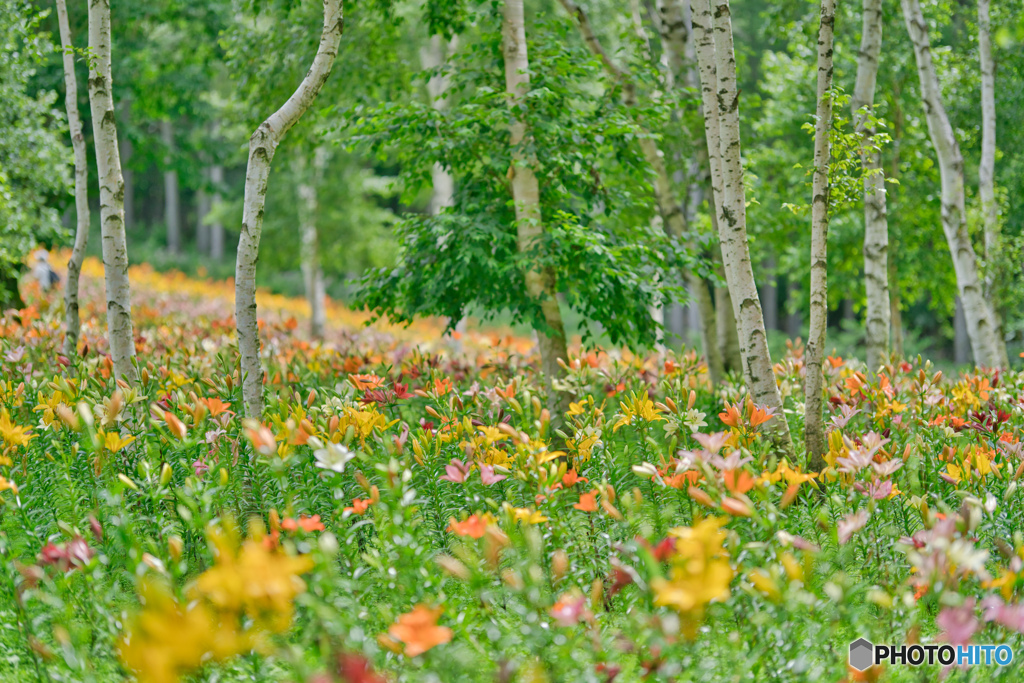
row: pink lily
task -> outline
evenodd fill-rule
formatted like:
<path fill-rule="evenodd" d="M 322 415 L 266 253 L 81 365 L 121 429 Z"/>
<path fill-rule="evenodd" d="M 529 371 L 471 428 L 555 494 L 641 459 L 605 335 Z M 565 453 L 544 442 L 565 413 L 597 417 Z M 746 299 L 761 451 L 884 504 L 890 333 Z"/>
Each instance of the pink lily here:
<path fill-rule="evenodd" d="M 485 465 L 480 465 L 480 473 L 483 484 L 488 486 L 505 479 L 506 475 L 495 474 L 494 468 L 493 466 L 484 464 Z"/>
<path fill-rule="evenodd" d="M 445 466 L 446 474 L 441 476 L 439 480 L 444 480 L 456 483 L 464 483 L 466 480 L 472 466 L 454 458 Z"/>

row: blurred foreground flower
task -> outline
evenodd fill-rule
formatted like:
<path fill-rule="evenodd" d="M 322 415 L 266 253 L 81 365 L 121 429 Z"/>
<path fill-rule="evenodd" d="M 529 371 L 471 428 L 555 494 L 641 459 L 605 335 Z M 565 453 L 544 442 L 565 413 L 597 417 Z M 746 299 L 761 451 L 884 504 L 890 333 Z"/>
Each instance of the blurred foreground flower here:
<path fill-rule="evenodd" d="M 726 599 L 730 593 L 729 586 L 734 574 L 729 562 L 728 551 L 722 546 L 727 534 L 720 529 L 728 520 L 724 518 L 707 518 L 698 522 L 692 527 L 678 527 L 669 531 L 669 535 L 675 542 L 668 560 L 671 567 L 668 579 L 659 577 L 652 580 L 651 586 L 655 593 L 655 604 L 662 606 L 669 606 L 684 616 L 683 627 L 688 637 L 693 637 L 706 605 L 712 601 Z"/>
<path fill-rule="evenodd" d="M 390 627 L 388 631 L 391 637 L 382 635 L 382 645 L 389 646 L 389 642 L 393 648 L 398 642 L 404 644 L 404 654 L 409 657 L 415 657 L 439 645 L 449 642 L 453 634 L 450 628 L 437 626 L 437 620 L 443 612 L 443 607 L 430 608 L 423 604 L 419 604 L 410 612 L 399 616 L 397 622 Z"/>

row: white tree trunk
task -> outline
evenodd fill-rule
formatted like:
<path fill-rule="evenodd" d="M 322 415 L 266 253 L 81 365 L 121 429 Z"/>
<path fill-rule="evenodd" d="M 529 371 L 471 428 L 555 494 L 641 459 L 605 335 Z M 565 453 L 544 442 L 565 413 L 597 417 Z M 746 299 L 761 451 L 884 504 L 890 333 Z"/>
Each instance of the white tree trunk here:
<path fill-rule="evenodd" d="M 656 0 L 656 13 L 659 32 L 664 50 L 668 59 L 668 68 L 676 87 L 696 87 L 697 79 L 693 68 L 695 59 L 693 52 L 692 37 L 692 25 L 690 19 L 689 4 L 681 0 Z"/>
<path fill-rule="evenodd" d="M 212 199 L 206 188 L 206 184 L 209 180 L 211 176 L 211 170 L 208 166 L 201 170 L 201 175 L 204 185 L 199 189 L 197 196 L 196 248 L 201 255 L 207 255 L 210 250 L 210 227 L 207 220 L 212 209 Z"/>
<path fill-rule="evenodd" d="M 131 101 L 126 99 L 121 101 L 119 105 L 121 126 L 119 130 L 119 148 L 122 167 L 122 173 L 124 188 L 124 223 L 126 231 L 132 231 L 136 225 L 135 214 L 134 173 L 130 166 L 134 151 L 133 143 L 127 129 L 130 125 Z"/>
<path fill-rule="evenodd" d="M 160 121 L 161 137 L 165 150 L 163 178 L 165 203 L 164 212 L 168 251 L 173 254 L 181 253 L 181 222 L 179 181 L 177 171 L 173 169 L 175 147 L 173 126 L 169 118 Z"/>
<path fill-rule="evenodd" d="M 530 83 L 523 0 L 505 0 L 503 10 L 503 48 L 506 87 L 513 118 L 510 130 L 510 144 L 513 150 L 510 172 L 517 227 L 518 248 L 521 254 L 532 251 L 543 236 L 544 229 L 540 205 L 538 181 L 534 171 L 536 160 L 532 155 L 523 152 L 520 146 L 528 134 L 525 122 L 518 118 L 523 101 L 529 91 Z M 537 330 L 542 369 L 549 385 L 548 406 L 553 420 L 560 421 L 568 407 L 569 395 L 554 388 L 554 382 L 564 374 L 557 359 L 568 359 L 565 331 L 555 286 L 555 273 L 549 269 L 533 268 L 524 274 L 528 295 L 539 303 L 548 330 Z"/>
<path fill-rule="evenodd" d="M 722 358 L 724 369 L 731 372 L 743 372 L 743 364 L 740 350 L 738 330 L 732 301 L 728 286 L 716 286 L 714 291 L 717 316 L 717 342 Z M 718 219 L 713 206 L 713 199 L 709 198 L 709 205 L 711 209 L 711 222 L 714 233 L 718 235 Z M 721 251 L 719 247 L 713 257 L 718 271 L 723 271 Z"/>
<path fill-rule="evenodd" d="M 878 151 L 870 144 L 865 144 L 861 152 L 864 190 L 864 259 L 866 299 L 866 359 L 869 370 L 874 372 L 884 363 L 889 347 L 889 335 L 891 321 L 888 274 L 888 232 L 885 182 Z M 867 118 L 872 113 L 882 41 L 882 0 L 863 0 L 862 32 L 855 88 L 851 100 L 853 120 L 857 132 L 864 136 L 873 136 L 876 131 Z"/>
<path fill-rule="evenodd" d="M 452 205 L 454 192 L 454 179 L 442 164 L 435 164 L 432 171 L 432 195 L 430 205 L 430 213 L 436 215 L 443 209 Z M 446 47 L 441 35 L 433 35 L 428 45 L 420 49 L 421 64 L 424 70 L 436 69 L 446 62 Z M 427 87 L 428 96 L 432 107 L 439 112 L 447 111 L 447 100 L 445 94 L 449 86 L 449 79 L 443 75 L 436 74 L 428 80 Z M 457 45 L 457 39 L 453 37 L 447 46 L 447 52 L 453 52 Z"/>
<path fill-rule="evenodd" d="M 671 235 L 682 238 L 688 231 L 682 206 L 676 199 L 670 178 L 665 165 L 663 152 L 641 124 L 641 135 L 639 143 L 644 156 L 654 173 L 652 185 L 655 201 L 667 232 Z M 700 316 L 700 335 L 708 366 L 711 382 L 716 385 L 723 377 L 723 362 L 716 338 L 716 313 L 709 289 L 703 279 L 691 271 L 687 271 L 684 276 Z M 600 59 L 609 75 L 620 83 L 623 89 L 623 98 L 626 106 L 636 105 L 636 89 L 632 74 L 625 68 L 614 62 L 604 49 L 593 30 L 586 12 L 572 0 L 560 0 L 563 7 L 575 21 L 586 44 L 593 54 Z"/>
<path fill-rule="evenodd" d="M 101 233 L 106 292 L 109 346 L 115 377 L 134 383 L 137 375 L 133 362 L 135 354 L 124 218 L 124 188 L 118 146 L 111 78 L 111 29 L 109 0 L 89 0 L 88 9 L 89 45 L 92 51 L 88 83 L 100 195 Z"/>
<path fill-rule="evenodd" d="M 981 202 L 984 231 L 985 259 L 991 263 L 1000 249 L 1000 228 L 997 202 L 995 196 L 996 117 L 995 96 L 995 65 L 992 54 L 989 9 L 991 0 L 978 0 L 979 49 L 981 76 L 982 135 L 979 169 L 979 191 Z M 985 277 L 985 298 L 990 304 L 998 340 L 997 350 L 1000 354 L 999 365 L 1008 369 L 1009 362 L 1003 337 L 1002 322 L 992 290 L 992 275 Z"/>
<path fill-rule="evenodd" d="M 71 357 L 77 356 L 80 331 L 79 288 L 80 273 L 89 235 L 90 217 L 88 202 L 88 165 L 86 145 L 78 109 L 78 95 L 74 61 L 73 42 L 71 37 L 65 0 L 56 0 L 59 29 L 63 53 L 63 64 L 66 90 L 65 101 L 74 156 L 75 182 L 76 229 L 73 249 L 67 268 L 67 279 L 65 289 L 65 322 L 66 332 L 62 347 L 64 355 Z"/>
<path fill-rule="evenodd" d="M 220 214 L 220 208 L 223 202 L 221 191 L 224 181 L 224 168 L 219 165 L 214 165 L 210 171 L 210 179 L 214 189 L 211 204 L 211 211 L 215 211 L 215 219 L 210 225 L 210 254 L 212 259 L 219 260 L 224 257 L 224 228 Z"/>
<path fill-rule="evenodd" d="M 753 274 L 746 231 L 745 196 L 739 134 L 738 97 L 735 79 L 735 61 L 729 4 L 727 0 L 717 0 L 713 17 L 709 0 L 693 0 L 693 29 L 702 90 L 702 106 L 724 269 L 737 325 L 745 380 L 754 402 L 775 409 L 777 417 L 766 424 L 775 443 L 786 455 L 793 455 L 793 446 L 770 356 L 759 298 Z"/>
<path fill-rule="evenodd" d="M 998 335 L 991 308 L 985 298 L 978 272 L 976 254 L 966 226 L 963 160 L 959 146 L 942 101 L 939 82 L 932 59 L 928 29 L 918 0 L 901 0 L 904 17 L 914 48 L 924 107 L 931 139 L 938 159 L 941 179 L 942 223 L 951 254 L 975 362 L 978 366 L 999 367 L 1006 356 L 1005 345 Z"/>
<path fill-rule="evenodd" d="M 250 139 L 243 205 L 243 218 L 236 260 L 235 289 L 235 308 L 240 361 L 243 378 L 243 396 L 247 413 L 252 418 L 263 419 L 263 371 L 260 354 L 256 299 L 256 271 L 267 187 L 272 159 L 282 138 L 312 104 L 329 75 L 337 54 L 343 28 L 342 0 L 324 0 L 324 17 L 322 34 L 313 64 L 293 95 L 255 130 Z"/>
<path fill-rule="evenodd" d="M 445 167 L 439 163 L 435 163 L 432 169 L 432 194 L 429 206 L 430 214 L 437 215 L 444 208 L 452 206 L 454 202 L 454 179 Z M 420 49 L 421 64 L 424 70 L 436 69 L 445 63 L 447 54 L 452 54 L 457 49 L 458 39 L 456 35 L 445 45 L 440 35 L 434 35 L 427 46 Z M 436 74 L 429 79 L 427 85 L 428 97 L 433 108 L 440 112 L 447 110 L 448 103 L 445 94 L 449 86 L 449 79 L 444 75 Z M 455 322 L 455 334 L 451 335 L 450 340 L 453 350 L 457 353 L 462 351 L 462 338 L 467 328 L 467 318 L 463 318 Z"/>
<path fill-rule="evenodd" d="M 833 48 L 835 17 L 835 0 L 821 0 L 817 50 L 817 96 L 814 151 L 814 168 L 812 184 L 811 265 L 810 280 L 810 328 L 806 352 L 805 403 L 805 445 L 812 458 L 812 469 L 820 470 L 824 463 L 820 456 L 827 450 L 823 422 L 823 370 L 827 329 L 828 300 L 827 277 L 827 239 L 829 224 L 829 168 L 831 161 L 830 131 L 832 122 L 833 104 L 831 93 L 833 74 Z"/>
<path fill-rule="evenodd" d="M 312 173 L 308 173 L 304 155 L 299 155 L 296 170 L 299 179 L 298 190 L 301 243 L 301 262 L 306 296 L 310 307 L 310 336 L 314 339 L 322 339 L 326 322 L 325 289 L 322 267 L 319 255 L 319 245 L 317 221 L 318 215 L 318 206 L 317 191 L 322 180 L 323 170 L 326 163 L 326 150 L 319 146 L 314 152 L 314 163 Z"/>

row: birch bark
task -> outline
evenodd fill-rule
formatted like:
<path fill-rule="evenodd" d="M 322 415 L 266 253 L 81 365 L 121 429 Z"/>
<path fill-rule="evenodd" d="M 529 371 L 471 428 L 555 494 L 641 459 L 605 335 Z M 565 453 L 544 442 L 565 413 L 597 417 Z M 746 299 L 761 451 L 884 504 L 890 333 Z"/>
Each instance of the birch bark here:
<path fill-rule="evenodd" d="M 440 212 L 442 208 L 452 206 L 454 191 L 454 181 L 450 173 L 440 164 L 435 164 L 432 170 L 432 195 L 430 205 L 430 212 L 435 215 Z M 440 35 L 434 35 L 427 46 L 423 47 L 420 52 L 422 66 L 425 70 L 436 69 L 445 63 L 445 45 Z M 428 80 L 427 90 L 431 105 L 436 111 L 445 111 L 447 107 L 447 99 L 445 93 L 449 86 L 448 79 L 442 75 L 435 75 Z M 448 51 L 453 51 L 457 42 L 454 37 L 448 47 Z"/>
<path fill-rule="evenodd" d="M 72 357 L 78 354 L 78 343 L 80 332 L 79 287 L 80 274 L 88 239 L 90 226 L 90 216 L 88 204 L 88 166 L 87 153 L 82 124 L 78 109 L 78 94 L 74 60 L 74 48 L 70 31 L 66 4 L 66 0 L 56 0 L 59 29 L 63 53 L 63 65 L 66 91 L 65 102 L 74 157 L 75 183 L 76 230 L 73 249 L 67 268 L 67 280 L 65 290 L 65 336 L 62 349 L 65 356 Z"/>
<path fill-rule="evenodd" d="M 247 414 L 255 419 L 263 419 L 263 370 L 261 361 L 256 299 L 256 271 L 268 180 L 272 159 L 282 138 L 312 104 L 329 75 L 337 54 L 343 27 L 342 0 L 324 0 L 323 28 L 317 52 L 311 67 L 297 89 L 287 101 L 255 130 L 250 139 L 243 205 L 243 218 L 236 260 L 235 289 L 235 310 L 241 369 L 243 376 L 243 397 Z"/>
<path fill-rule="evenodd" d="M 995 194 L 996 120 L 995 95 L 995 64 L 993 59 L 990 30 L 990 0 L 978 0 L 979 50 L 981 73 L 982 136 L 979 169 L 979 193 L 981 201 L 984 231 L 985 259 L 990 262 L 994 259 L 1000 247 L 1000 230 L 998 210 Z M 992 289 L 992 275 L 987 275 L 985 279 L 985 300 L 990 303 L 998 341 L 1003 339 L 1001 316 L 996 308 Z M 1000 354 L 999 367 L 1009 368 L 1009 363 L 1005 343 L 997 344 L 997 350 Z"/>
<path fill-rule="evenodd" d="M 163 176 L 165 205 L 164 206 L 164 213 L 168 252 L 175 254 L 181 253 L 181 223 L 179 177 L 172 165 L 174 161 L 174 133 L 172 123 L 168 118 L 160 121 L 161 137 L 165 151 Z"/>
<path fill-rule="evenodd" d="M 314 152 L 314 160 L 312 174 L 308 171 L 304 155 L 299 156 L 296 171 L 299 178 L 298 191 L 301 240 L 301 262 L 306 296 L 310 307 L 310 336 L 314 339 L 322 339 L 326 320 L 325 301 L 325 286 L 322 267 L 319 256 L 319 243 L 317 222 L 318 210 L 318 196 L 317 189 L 322 182 L 323 170 L 326 164 L 326 150 L 319 146 Z"/>
<path fill-rule="evenodd" d="M 89 44 L 92 51 L 88 84 L 100 195 L 101 235 L 107 305 L 108 339 L 115 377 L 134 383 L 137 377 L 134 361 L 135 353 L 124 217 L 124 188 L 119 152 L 113 99 L 111 69 L 111 25 L 109 0 L 89 0 L 88 9 Z"/>
<path fill-rule="evenodd" d="M 735 62 L 729 0 L 717 0 L 713 17 L 709 0 L 695 0 L 692 4 L 694 37 L 701 83 L 703 115 L 724 269 L 737 325 L 745 380 L 754 401 L 775 410 L 776 418 L 765 424 L 773 441 L 787 455 L 793 455 L 793 446 L 769 352 L 761 307 L 752 268 L 746 231 L 745 197 L 740 149 L 738 102 L 735 79 Z"/>
<path fill-rule="evenodd" d="M 219 260 L 224 257 L 224 227 L 220 215 L 220 208 L 223 202 L 221 191 L 224 181 L 224 167 L 218 164 L 213 166 L 210 171 L 210 179 L 214 189 L 211 204 L 211 209 L 217 216 L 210 226 L 210 254 L 212 259 Z"/>
<path fill-rule="evenodd" d="M 655 201 L 667 232 L 671 235 L 682 238 L 688 231 L 682 206 L 676 199 L 664 160 L 664 154 L 655 141 L 640 123 L 642 131 L 639 143 L 645 159 L 655 174 L 652 185 Z M 709 289 L 703 279 L 691 271 L 687 271 L 684 276 L 699 312 L 701 341 L 707 362 L 711 382 L 717 385 L 723 377 L 723 361 L 716 337 L 717 328 L 716 313 Z M 624 104 L 628 107 L 636 105 L 636 85 L 632 74 L 625 68 L 613 61 L 603 47 L 593 30 L 586 12 L 572 0 L 559 0 L 565 10 L 575 21 L 585 43 L 594 55 L 600 59 L 609 75 L 620 83 L 623 89 Z"/>
<path fill-rule="evenodd" d="M 435 163 L 432 169 L 432 193 L 429 208 L 432 215 L 437 215 L 443 208 L 452 206 L 454 201 L 454 179 L 445 167 L 439 163 Z M 458 37 L 454 35 L 446 47 L 440 35 L 434 35 L 427 46 L 420 50 L 421 64 L 424 70 L 436 69 L 445 63 L 447 54 L 451 54 L 457 49 Z M 448 104 L 445 94 L 449 86 L 449 80 L 445 75 L 437 74 L 428 79 L 427 91 L 431 106 L 437 111 L 442 112 L 447 110 Z M 457 354 L 462 348 L 462 339 L 468 327 L 467 318 L 464 317 L 455 322 L 454 333 L 449 337 L 452 348 Z"/>
<path fill-rule="evenodd" d="M 823 367 L 827 329 L 828 299 L 827 276 L 827 239 L 829 224 L 829 168 L 831 161 L 830 133 L 833 109 L 831 92 L 833 77 L 833 48 L 835 17 L 835 0 L 822 0 L 820 7 L 820 19 L 817 49 L 817 99 L 814 150 L 814 169 L 812 185 L 811 263 L 810 284 L 810 328 L 806 353 L 805 402 L 805 445 L 811 457 L 811 469 L 817 471 L 825 466 L 821 457 L 826 448 L 823 420 Z"/>
<path fill-rule="evenodd" d="M 886 189 L 878 151 L 866 143 L 861 152 L 864 194 L 864 257 L 866 300 L 866 360 L 870 371 L 875 372 L 884 362 L 888 352 L 891 318 L 888 273 L 888 252 L 889 246 Z M 851 100 L 852 114 L 856 132 L 870 138 L 876 131 L 867 118 L 872 113 L 882 40 L 882 0 L 863 0 L 862 15 L 862 32 L 855 87 Z"/>
<path fill-rule="evenodd" d="M 932 58 L 928 29 L 918 0 L 901 0 L 905 22 L 914 48 L 924 108 L 930 135 L 938 160 L 941 179 L 942 224 L 951 254 L 975 364 L 985 367 L 999 367 L 1006 355 L 1005 344 L 999 337 L 992 310 L 986 300 L 979 276 L 976 255 L 966 226 L 963 160 L 957 140 L 941 99 L 940 86 Z"/>
<path fill-rule="evenodd" d="M 519 110 L 528 91 L 530 82 L 523 0 L 505 0 L 503 10 L 503 50 L 506 86 L 513 117 L 510 133 L 510 144 L 513 150 L 510 172 L 517 227 L 518 250 L 522 253 L 531 252 L 543 237 L 544 229 L 539 197 L 539 185 L 534 170 L 536 159 L 529 153 L 523 151 L 521 146 L 528 134 L 527 126 L 519 117 Z M 539 303 L 547 330 L 537 330 L 542 369 L 549 383 L 548 408 L 554 420 L 558 421 L 568 408 L 569 395 L 555 389 L 555 382 L 564 375 L 558 359 L 568 359 L 565 331 L 555 287 L 555 273 L 549 269 L 530 269 L 524 274 L 528 295 Z"/>

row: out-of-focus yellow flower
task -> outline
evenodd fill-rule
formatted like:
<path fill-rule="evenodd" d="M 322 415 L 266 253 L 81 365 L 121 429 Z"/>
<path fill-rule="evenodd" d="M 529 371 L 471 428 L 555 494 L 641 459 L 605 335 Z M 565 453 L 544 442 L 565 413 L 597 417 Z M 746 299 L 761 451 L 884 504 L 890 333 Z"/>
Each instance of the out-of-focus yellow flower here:
<path fill-rule="evenodd" d="M 6 490 L 10 490 L 17 496 L 19 493 L 19 489 L 15 482 L 4 477 L 0 475 L 0 493 Z"/>
<path fill-rule="evenodd" d="M 647 423 L 665 419 L 645 392 L 632 392 L 629 401 L 620 402 L 621 415 L 613 426 L 613 431 L 617 431 L 620 427 L 633 423 L 636 418 Z"/>
<path fill-rule="evenodd" d="M 13 422 L 7 410 L 3 409 L 0 413 L 0 437 L 8 447 L 27 446 L 34 436 L 31 432 L 31 428 L 21 426 Z"/>
<path fill-rule="evenodd" d="M 15 386 L 11 380 L 0 381 L 0 402 L 13 407 L 18 407 L 23 404 L 25 387 L 24 381 Z"/>
<path fill-rule="evenodd" d="M 314 564 L 310 558 L 289 556 L 267 548 L 261 540 L 249 539 L 237 550 L 231 536 L 217 529 L 210 533 L 211 540 L 217 550 L 216 564 L 198 578 L 195 590 L 218 608 L 248 614 L 259 624 L 277 631 L 285 630 L 291 622 L 294 598 L 305 591 L 306 585 L 299 575 L 310 570 Z"/>
<path fill-rule="evenodd" d="M 795 556 L 789 552 L 784 552 L 781 556 L 781 562 L 790 581 L 804 581 L 804 569 Z"/>
<path fill-rule="evenodd" d="M 747 574 L 747 578 L 754 586 L 759 591 L 772 602 L 780 602 L 782 598 L 782 593 L 775 578 L 767 571 L 761 568 L 757 568 Z"/>
<path fill-rule="evenodd" d="M 338 431 L 330 436 L 333 442 L 336 436 L 340 441 L 350 426 L 363 445 L 365 445 L 365 440 L 370 437 L 375 429 L 382 431 L 390 426 L 385 415 L 377 411 L 374 405 L 359 407 L 350 406 L 345 408 L 338 422 Z"/>
<path fill-rule="evenodd" d="M 596 431 L 594 433 L 584 434 L 578 443 L 575 447 L 575 457 L 574 461 L 578 464 L 587 462 L 591 458 L 594 447 L 601 443 L 600 436 Z"/>
<path fill-rule="evenodd" d="M 60 420 L 59 416 L 56 412 L 59 406 L 63 405 L 70 410 L 64 401 L 64 393 L 58 390 L 54 392 L 47 397 L 41 392 L 37 392 L 38 400 L 38 404 L 33 408 L 33 412 L 42 413 L 41 420 L 46 427 L 53 429 L 59 425 Z"/>
<path fill-rule="evenodd" d="M 988 589 L 998 588 L 1006 601 L 1010 601 L 1019 575 L 1008 568 L 1003 568 L 1001 575 L 999 577 L 983 582 L 982 587 Z"/>
<path fill-rule="evenodd" d="M 180 676 L 202 665 L 207 659 L 222 660 L 253 649 L 255 640 L 251 633 L 240 633 L 236 630 L 238 619 L 233 614 L 223 618 L 203 602 L 194 602 L 184 608 L 160 584 L 144 581 L 140 588 L 140 593 L 145 602 L 146 608 L 135 616 L 119 647 L 120 657 L 129 669 L 133 670 L 143 683 L 177 683 Z"/>
<path fill-rule="evenodd" d="M 503 507 L 507 513 L 517 521 L 521 521 L 528 524 L 538 524 L 548 521 L 548 518 L 538 511 L 527 508 L 517 508 L 506 502 Z"/>
<path fill-rule="evenodd" d="M 535 464 L 542 465 L 566 454 L 565 452 L 556 450 L 549 450 L 548 444 L 539 439 L 532 439 L 526 443 L 521 442 L 517 443 L 516 448 L 517 452 L 525 458 L 533 457 Z"/>
<path fill-rule="evenodd" d="M 784 479 L 789 486 L 795 485 L 798 486 L 804 483 L 810 482 L 813 486 L 817 486 L 814 480 L 820 475 L 817 473 L 803 473 L 800 468 L 792 468 L 786 460 L 781 460 L 778 464 L 774 472 L 764 471 L 758 480 L 758 484 L 763 484 L 767 483 L 774 484 Z"/>
<path fill-rule="evenodd" d="M 102 446 L 111 453 L 116 453 L 128 445 L 135 441 L 135 437 L 131 435 L 123 438 L 117 431 L 105 432 L 98 430 L 97 436 Z"/>
<path fill-rule="evenodd" d="M 651 583 L 657 605 L 669 606 L 687 618 L 684 623 L 688 635 L 692 636 L 707 604 L 713 601 L 727 598 L 730 592 L 729 586 L 734 574 L 729 562 L 728 551 L 722 546 L 727 534 L 720 528 L 729 520 L 726 518 L 707 518 L 690 527 L 677 527 L 668 532 L 676 540 L 673 552 L 669 559 L 671 567 L 669 578 L 656 578 Z"/>

